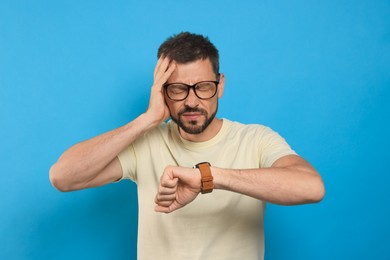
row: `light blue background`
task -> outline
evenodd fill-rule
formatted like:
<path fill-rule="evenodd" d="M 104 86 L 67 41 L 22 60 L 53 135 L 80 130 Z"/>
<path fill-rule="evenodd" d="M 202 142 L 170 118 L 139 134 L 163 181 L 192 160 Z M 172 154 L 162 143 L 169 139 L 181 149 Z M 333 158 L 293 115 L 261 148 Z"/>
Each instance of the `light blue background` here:
<path fill-rule="evenodd" d="M 378 0 L 335 1 L 54 1 L 0 0 L 0 148 L 1 170 L 0 195 L 0 259 L 135 259 L 137 218 L 136 186 L 128 181 L 99 188 L 69 193 L 61 193 L 52 188 L 48 178 L 48 170 L 64 150 L 73 144 L 124 124 L 146 110 L 158 45 L 169 36 L 184 30 L 208 35 L 220 50 L 221 70 L 226 76 L 225 96 L 220 100 L 219 116 L 246 123 L 260 123 L 270 126 L 284 136 L 293 148 L 319 170 L 326 184 L 327 194 L 321 204 L 290 207 L 268 205 L 266 217 L 266 259 L 390 259 L 389 186 L 389 158 L 390 18 L 390 1 Z"/>

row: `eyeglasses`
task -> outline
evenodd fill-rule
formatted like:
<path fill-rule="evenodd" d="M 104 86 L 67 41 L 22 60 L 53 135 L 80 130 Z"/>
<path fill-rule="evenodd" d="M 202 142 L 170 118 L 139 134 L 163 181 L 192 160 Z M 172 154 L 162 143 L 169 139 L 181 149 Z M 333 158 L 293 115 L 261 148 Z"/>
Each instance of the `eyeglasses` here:
<path fill-rule="evenodd" d="M 219 82 L 219 74 L 217 80 L 218 81 L 202 81 L 197 83 L 193 85 L 190 85 L 182 83 L 172 83 L 164 85 L 165 91 L 169 99 L 176 101 L 180 101 L 184 100 L 188 97 L 190 89 L 192 89 L 197 97 L 202 100 L 209 99 L 215 96 Z"/>

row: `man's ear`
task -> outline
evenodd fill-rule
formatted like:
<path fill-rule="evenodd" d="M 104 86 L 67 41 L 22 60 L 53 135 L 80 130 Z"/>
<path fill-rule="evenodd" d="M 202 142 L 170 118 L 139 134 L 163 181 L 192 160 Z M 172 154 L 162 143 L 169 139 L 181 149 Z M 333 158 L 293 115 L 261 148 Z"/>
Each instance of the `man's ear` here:
<path fill-rule="evenodd" d="M 218 98 L 221 98 L 224 92 L 224 75 L 225 74 L 221 73 L 219 78 L 218 91 Z"/>

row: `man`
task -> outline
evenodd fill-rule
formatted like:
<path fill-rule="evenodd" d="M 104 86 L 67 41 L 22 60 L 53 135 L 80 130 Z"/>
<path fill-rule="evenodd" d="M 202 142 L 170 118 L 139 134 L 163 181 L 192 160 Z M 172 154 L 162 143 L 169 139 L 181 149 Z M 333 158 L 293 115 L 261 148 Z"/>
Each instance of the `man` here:
<path fill-rule="evenodd" d="M 154 79 L 147 111 L 126 125 L 75 145 L 66 151 L 50 169 L 50 178 L 54 186 L 62 191 L 70 191 L 103 185 L 123 179 L 131 179 L 138 184 L 139 210 L 138 259 L 264 259 L 263 222 L 265 202 L 288 205 L 318 202 L 324 197 L 324 187 L 321 177 L 311 165 L 296 154 L 280 136 L 269 128 L 259 125 L 245 125 L 216 117 L 218 102 L 224 91 L 224 74 L 219 73 L 219 52 L 208 39 L 202 36 L 185 32 L 171 37 L 159 47 L 158 60 L 154 73 Z M 171 121 L 164 123 L 171 116 Z"/>

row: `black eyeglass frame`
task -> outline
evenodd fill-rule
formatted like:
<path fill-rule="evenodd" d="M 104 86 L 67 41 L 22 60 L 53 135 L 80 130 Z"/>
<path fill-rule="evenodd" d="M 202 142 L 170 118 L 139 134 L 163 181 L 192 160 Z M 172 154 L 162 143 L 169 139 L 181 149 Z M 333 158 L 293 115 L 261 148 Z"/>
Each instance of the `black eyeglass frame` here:
<path fill-rule="evenodd" d="M 165 92 L 168 98 L 173 101 L 182 101 L 186 99 L 189 95 L 191 89 L 193 89 L 194 92 L 197 97 L 202 100 L 207 100 L 213 98 L 216 94 L 218 90 L 218 86 L 220 82 L 220 74 L 217 75 L 217 80 L 215 81 L 201 81 L 196 83 L 192 85 L 190 85 L 183 83 L 173 82 L 175 83 L 164 84 L 163 86 L 165 90 Z M 206 98 L 203 98 L 197 95 L 196 88 L 195 88 L 198 84 L 206 82 L 214 83 L 216 87 L 215 90 L 214 94 L 210 97 Z M 180 99 L 173 99 L 169 96 L 168 91 L 168 87 L 171 85 L 175 85 L 173 84 L 178 84 L 185 85 L 187 88 L 187 93 L 184 98 Z"/>

